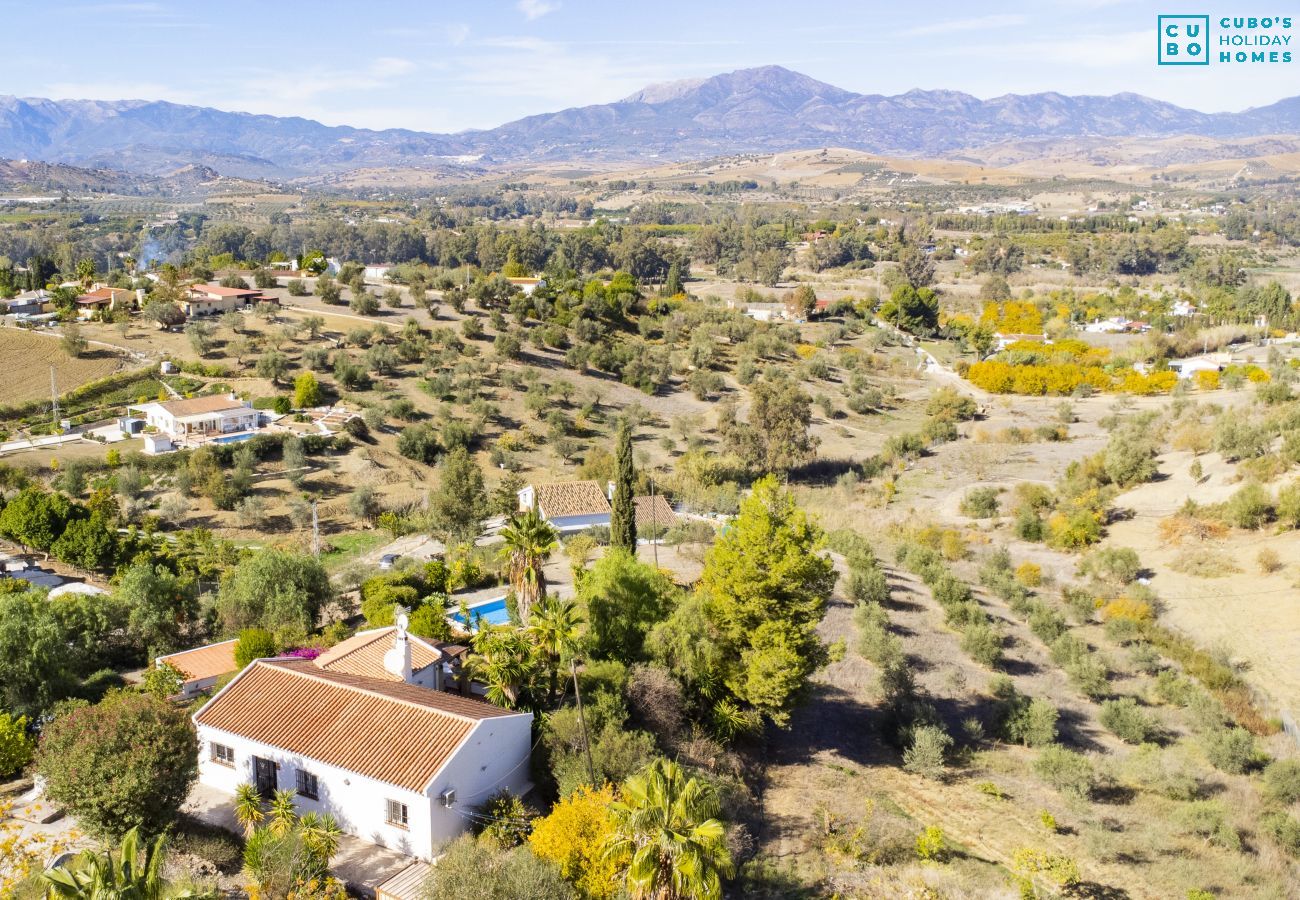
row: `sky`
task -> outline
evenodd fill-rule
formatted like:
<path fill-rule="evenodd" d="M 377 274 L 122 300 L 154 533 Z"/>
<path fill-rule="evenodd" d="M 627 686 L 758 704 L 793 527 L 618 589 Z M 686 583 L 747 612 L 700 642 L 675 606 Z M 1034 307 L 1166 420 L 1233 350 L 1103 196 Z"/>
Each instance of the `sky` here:
<path fill-rule="evenodd" d="M 491 127 L 528 115 L 619 99 L 650 83 L 707 76 L 752 66 L 778 64 L 857 93 L 896 94 L 915 88 L 960 90 L 984 98 L 1010 93 L 1110 94 L 1127 90 L 1208 112 L 1245 109 L 1300 94 L 1300 62 L 1275 66 L 1158 67 L 1155 63 L 1157 13 L 1296 14 L 1300 43 L 1300 2 L 1285 0 L 1282 10 L 1233 1 L 1055 0 L 997 3 L 935 0 L 922 4 L 868 0 L 711 2 L 707 0 L 438 0 L 150 2 L 77 2 L 0 0 L 7 39 L 0 53 L 0 94 L 54 98 L 162 100 L 256 113 L 305 116 L 332 125 L 448 132 Z"/>

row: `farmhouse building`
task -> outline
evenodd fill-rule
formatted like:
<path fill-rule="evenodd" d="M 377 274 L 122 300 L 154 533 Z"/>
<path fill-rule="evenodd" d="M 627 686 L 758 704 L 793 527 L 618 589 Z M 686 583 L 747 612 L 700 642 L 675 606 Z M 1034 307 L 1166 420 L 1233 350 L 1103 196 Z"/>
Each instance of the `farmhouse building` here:
<path fill-rule="evenodd" d="M 285 658 L 254 661 L 193 716 L 199 739 L 199 782 L 231 796 L 241 784 L 253 784 L 264 794 L 292 788 L 300 812 L 332 813 L 343 830 L 362 839 L 422 859 L 432 859 L 435 847 L 467 830 L 471 811 L 499 789 L 524 794 L 528 789 L 532 715 L 504 709 L 482 701 L 421 686 L 414 682 L 423 653 L 406 633 L 404 624 L 385 630 L 383 643 L 376 637 L 312 660 Z"/>
<path fill-rule="evenodd" d="M 264 301 L 274 300 L 256 289 L 232 288 L 214 284 L 199 284 L 189 287 L 186 296 L 180 301 L 179 305 L 188 318 L 217 315 L 236 310 Z"/>
<path fill-rule="evenodd" d="M 519 509 L 523 511 L 535 507 L 542 518 L 562 533 L 581 530 L 592 527 L 609 525 L 612 511 L 609 498 L 596 481 L 588 480 L 527 486 L 518 492 Z"/>
<path fill-rule="evenodd" d="M 128 412 L 135 411 L 142 414 L 147 424 L 172 439 L 203 438 L 252 430 L 258 426 L 259 413 L 248 404 L 229 395 L 211 395 L 201 397 L 165 402 L 152 402 L 128 407 Z"/>
<path fill-rule="evenodd" d="M 106 311 L 114 311 L 120 309 L 130 309 L 134 304 L 136 294 L 132 291 L 127 289 L 104 287 L 97 287 L 93 290 L 80 295 L 75 300 L 77 307 L 78 317 L 82 319 L 90 319 Z"/>

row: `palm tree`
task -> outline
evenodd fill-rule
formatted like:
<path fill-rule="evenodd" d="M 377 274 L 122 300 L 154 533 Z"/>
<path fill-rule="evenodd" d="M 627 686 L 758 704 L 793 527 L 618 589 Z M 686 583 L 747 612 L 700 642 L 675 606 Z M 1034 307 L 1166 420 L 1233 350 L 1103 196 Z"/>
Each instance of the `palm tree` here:
<path fill-rule="evenodd" d="M 543 566 L 558 546 L 558 532 L 534 508 L 510 517 L 500 533 L 505 543 L 499 555 L 506 564 L 507 577 L 518 598 L 521 619 L 527 624 L 532 607 L 547 593 Z"/>
<path fill-rule="evenodd" d="M 524 697 L 534 676 L 536 667 L 536 649 L 523 631 L 506 626 L 492 626 L 484 623 L 471 641 L 474 654 L 468 661 L 469 676 L 487 685 L 487 699 L 494 704 L 515 709 Z"/>
<path fill-rule="evenodd" d="M 610 806 L 616 828 L 605 850 L 607 857 L 626 868 L 627 882 L 634 900 L 718 900 L 721 896 L 721 878 L 730 876 L 734 866 L 724 842 L 724 826 L 717 817 L 721 805 L 712 787 L 702 780 L 687 776 L 674 761 L 659 759 L 623 783 L 620 800 Z"/>
<path fill-rule="evenodd" d="M 141 846 L 138 828 L 132 828 L 124 837 L 116 857 L 111 849 L 100 853 L 90 850 L 83 851 L 69 867 L 51 870 L 42 876 L 52 897 L 82 900 L 161 900 L 169 889 L 160 871 L 165 857 L 165 838 L 160 836 L 150 845 Z"/>
<path fill-rule="evenodd" d="M 275 834 L 282 836 L 292 830 L 297 820 L 297 812 L 293 801 L 297 793 L 293 790 L 276 790 L 269 804 L 270 816 L 269 828 Z"/>
<path fill-rule="evenodd" d="M 585 623 L 576 603 L 572 600 L 562 601 L 557 598 L 544 598 L 533 611 L 527 632 L 545 659 L 548 668 L 549 686 L 549 702 L 553 705 L 556 698 L 560 666 L 564 658 L 572 656 L 577 649 L 581 638 L 581 626 Z"/>
<path fill-rule="evenodd" d="M 262 795 L 252 783 L 243 783 L 237 787 L 235 797 L 235 817 L 239 824 L 244 828 L 246 837 L 251 836 L 258 826 L 265 818 L 265 813 L 262 807 Z"/>

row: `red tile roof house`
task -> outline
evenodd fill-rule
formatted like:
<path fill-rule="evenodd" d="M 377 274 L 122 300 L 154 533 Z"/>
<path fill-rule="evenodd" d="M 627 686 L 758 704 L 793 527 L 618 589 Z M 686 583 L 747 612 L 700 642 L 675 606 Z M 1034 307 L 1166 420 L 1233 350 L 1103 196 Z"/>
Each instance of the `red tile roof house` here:
<path fill-rule="evenodd" d="M 186 297 L 179 302 L 187 317 L 217 315 L 236 310 L 265 301 L 275 302 L 275 298 L 264 294 L 258 289 L 231 288 L 216 284 L 197 284 L 189 287 Z"/>
<path fill-rule="evenodd" d="M 532 716 L 421 685 L 421 672 L 436 671 L 443 651 L 406 633 L 404 625 L 362 633 L 313 660 L 285 658 L 254 661 L 193 716 L 199 739 L 199 782 L 231 796 L 241 784 L 253 784 L 265 793 L 280 789 L 295 789 L 298 810 L 334 814 L 343 830 L 366 841 L 430 861 L 437 847 L 468 829 L 474 808 L 503 788 L 522 795 L 529 789 Z"/>
<path fill-rule="evenodd" d="M 135 304 L 136 296 L 135 292 L 129 289 L 102 287 L 98 287 L 93 290 L 78 296 L 76 301 L 79 319 L 87 320 L 104 311 L 120 309 L 129 309 Z"/>
<path fill-rule="evenodd" d="M 212 688 L 222 676 L 237 670 L 234 653 L 237 640 L 230 640 L 158 657 L 154 663 L 160 666 L 164 663 L 170 664 L 179 670 L 184 678 L 180 697 L 188 699 Z"/>

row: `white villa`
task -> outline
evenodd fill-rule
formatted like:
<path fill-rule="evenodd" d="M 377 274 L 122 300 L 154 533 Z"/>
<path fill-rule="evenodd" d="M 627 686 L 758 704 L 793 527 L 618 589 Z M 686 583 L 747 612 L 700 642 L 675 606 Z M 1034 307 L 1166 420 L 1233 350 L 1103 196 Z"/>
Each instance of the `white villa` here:
<path fill-rule="evenodd" d="M 430 861 L 437 846 L 468 829 L 471 817 L 465 814 L 503 788 L 521 795 L 528 790 L 532 716 L 419 684 L 421 673 L 438 673 L 444 655 L 435 645 L 407 636 L 404 617 L 397 627 L 360 633 L 314 660 L 287 658 L 257 660 L 246 668 L 193 716 L 199 739 L 199 782 L 232 796 L 240 784 L 251 783 L 267 794 L 277 789 L 294 789 L 299 810 L 334 814 L 343 830 L 369 842 Z"/>
<path fill-rule="evenodd" d="M 146 424 L 175 440 L 183 440 L 192 437 L 205 438 L 209 436 L 227 434 L 253 430 L 258 426 L 259 414 L 251 405 L 231 395 L 212 395 L 166 402 L 152 402 L 128 407 L 128 412 L 134 411 L 143 414 Z"/>

